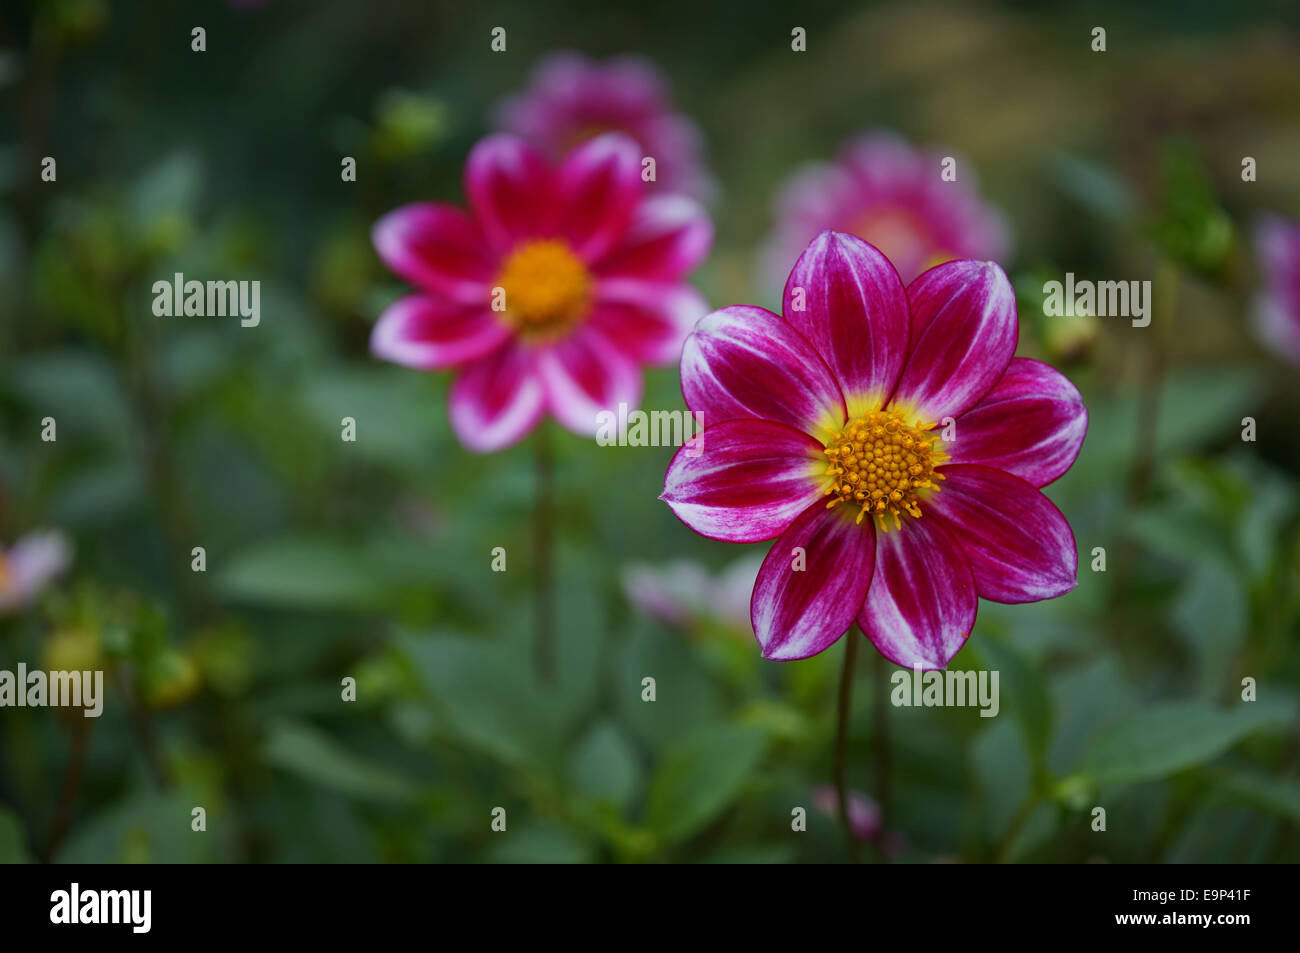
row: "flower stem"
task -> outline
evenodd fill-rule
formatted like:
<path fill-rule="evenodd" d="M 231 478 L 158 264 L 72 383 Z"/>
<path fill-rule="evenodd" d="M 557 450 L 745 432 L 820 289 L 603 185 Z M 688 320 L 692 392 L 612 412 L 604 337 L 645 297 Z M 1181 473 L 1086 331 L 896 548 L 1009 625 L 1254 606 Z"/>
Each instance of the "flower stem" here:
<path fill-rule="evenodd" d="M 554 680 L 554 596 L 553 592 L 554 500 L 554 462 L 549 429 L 544 422 L 538 429 L 535 444 L 535 569 L 536 573 L 534 662 L 539 679 L 546 683 Z"/>
<path fill-rule="evenodd" d="M 1008 863 L 1026 823 L 1039 803 L 1039 797 L 1036 793 L 1031 792 L 1010 820 L 995 850 L 995 858 L 997 863 Z"/>
<path fill-rule="evenodd" d="M 889 714 L 889 699 L 886 687 L 889 683 L 888 663 L 885 657 L 877 652 L 875 658 L 874 750 L 876 793 L 880 819 L 880 831 L 885 831 L 888 822 L 891 791 L 892 767 L 890 753 Z"/>
<path fill-rule="evenodd" d="M 838 705 L 837 734 L 834 755 L 834 778 L 840 817 L 851 859 L 856 863 L 859 858 L 859 847 L 849 815 L 845 773 L 846 752 L 854 670 L 857 651 L 857 631 L 851 628 L 845 637 L 846 646 L 839 690 Z"/>
<path fill-rule="evenodd" d="M 142 754 L 149 774 L 157 790 L 166 791 L 169 787 L 169 777 L 160 753 L 150 717 L 135 689 L 135 684 L 120 666 L 116 669 L 118 680 L 126 701 L 127 711 L 132 730 Z"/>
<path fill-rule="evenodd" d="M 1158 418 L 1172 325 L 1176 310 L 1176 299 L 1178 288 L 1178 271 L 1175 265 L 1166 258 L 1162 258 L 1157 267 L 1156 287 L 1162 291 L 1157 299 L 1160 305 L 1156 316 L 1153 338 L 1146 346 L 1146 364 L 1139 391 L 1136 443 L 1130 486 L 1131 501 L 1140 503 L 1146 498 L 1154 475 L 1158 440 Z"/>
<path fill-rule="evenodd" d="M 45 850 L 44 860 L 47 864 L 52 862 L 71 823 L 72 815 L 83 772 L 92 720 L 84 717 L 82 711 L 73 709 L 74 726 L 68 765 L 60 794 L 50 837 Z"/>

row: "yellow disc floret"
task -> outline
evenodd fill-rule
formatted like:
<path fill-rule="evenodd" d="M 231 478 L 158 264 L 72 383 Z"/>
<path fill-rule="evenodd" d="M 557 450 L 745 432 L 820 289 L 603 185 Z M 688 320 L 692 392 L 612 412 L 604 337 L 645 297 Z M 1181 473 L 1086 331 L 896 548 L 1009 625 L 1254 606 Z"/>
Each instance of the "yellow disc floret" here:
<path fill-rule="evenodd" d="M 903 414 L 895 410 L 874 410 L 846 423 L 826 444 L 828 486 L 824 493 L 833 497 L 827 504 L 828 509 L 844 502 L 858 507 L 857 523 L 867 514 L 878 517 L 882 529 L 887 529 L 885 518 L 892 513 L 895 527 L 901 527 L 900 513 L 920 518 L 921 491 L 937 489 L 936 481 L 944 478 L 933 469 L 948 458 L 937 446 L 939 434 L 932 431 L 933 424 L 909 424 Z"/>
<path fill-rule="evenodd" d="M 506 259 L 497 281 L 498 292 L 503 294 L 504 314 L 524 334 L 528 336 L 548 336 L 568 328 L 585 314 L 590 303 L 591 279 L 587 269 L 564 241 L 552 239 L 529 241 L 515 249 Z"/>

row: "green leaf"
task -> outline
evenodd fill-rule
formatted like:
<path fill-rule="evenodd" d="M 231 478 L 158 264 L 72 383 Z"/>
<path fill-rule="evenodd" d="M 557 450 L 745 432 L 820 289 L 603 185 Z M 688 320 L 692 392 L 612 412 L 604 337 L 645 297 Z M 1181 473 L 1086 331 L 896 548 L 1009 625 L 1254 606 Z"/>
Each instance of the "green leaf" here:
<path fill-rule="evenodd" d="M 997 723 L 979 734 L 970 748 L 971 762 L 982 793 L 983 822 L 982 829 L 988 832 L 990 841 L 996 841 L 998 832 L 1005 830 L 1019 807 L 1032 792 L 1032 767 L 1026 748 L 1023 732 L 1019 732 L 1009 720 L 998 718 L 991 720 Z"/>
<path fill-rule="evenodd" d="M 224 596 L 238 601 L 271 605 L 282 608 L 366 610 L 385 608 L 391 589 L 387 579 L 359 556 L 357 550 L 328 539 L 292 538 L 262 543 L 231 556 L 216 577 L 216 586 Z"/>
<path fill-rule="evenodd" d="M 22 864 L 31 863 L 31 859 L 27 851 L 21 823 L 16 814 L 0 806 L 0 864 Z"/>
<path fill-rule="evenodd" d="M 1038 666 L 1017 648 L 1004 640 L 985 638 L 978 644 L 978 654 L 987 669 L 999 671 L 999 695 L 1016 719 L 1024 735 L 1027 748 L 1036 762 L 1042 762 L 1052 735 L 1054 714 L 1046 682 Z"/>
<path fill-rule="evenodd" d="M 555 763 L 560 732 L 556 707 L 541 692 L 526 667 L 517 656 L 488 641 L 446 635 L 428 636 L 406 635 L 399 642 L 413 663 L 422 682 L 444 709 L 456 735 L 467 744 L 510 765 L 549 769 Z"/>
<path fill-rule="evenodd" d="M 306 780 L 354 797 L 381 800 L 397 800 L 409 797 L 413 792 L 412 785 L 404 778 L 385 767 L 348 751 L 328 735 L 316 728 L 301 722 L 281 721 L 272 725 L 266 745 L 266 755 L 269 762 Z"/>
<path fill-rule="evenodd" d="M 191 828 L 193 807 L 202 805 L 202 795 L 190 787 L 161 794 L 151 790 L 139 792 L 93 814 L 71 831 L 65 844 L 55 858 L 57 862 L 73 864 L 136 863 L 209 863 L 231 859 L 224 855 L 229 843 L 223 838 L 194 833 Z M 209 808 L 207 818 L 209 832 L 213 831 L 214 811 Z"/>
<path fill-rule="evenodd" d="M 691 736 L 702 724 L 717 723 L 725 717 L 725 710 L 717 689 L 682 640 L 657 631 L 645 619 L 638 619 L 634 626 L 633 634 L 623 648 L 618 671 L 621 678 L 616 695 L 621 724 L 653 750 L 661 752 Z M 656 702 L 642 702 L 642 684 L 645 677 L 655 678 Z"/>
<path fill-rule="evenodd" d="M 594 708 L 606 681 L 602 668 L 603 638 L 607 625 L 598 590 L 589 583 L 600 575 L 603 566 L 595 559 L 581 560 L 566 554 L 558 563 L 558 583 L 556 593 L 556 699 L 560 717 L 566 726 L 576 728 L 582 715 Z"/>
<path fill-rule="evenodd" d="M 1136 219 L 1138 203 L 1131 190 L 1120 176 L 1105 166 L 1079 156 L 1060 152 L 1052 158 L 1051 169 L 1053 178 L 1061 189 L 1082 205 L 1109 223 L 1124 225 Z"/>
<path fill-rule="evenodd" d="M 30 406 L 57 418 L 59 437 L 71 431 L 93 445 L 107 444 L 130 450 L 129 436 L 133 425 L 121 385 L 111 364 L 99 355 L 69 348 L 15 358 L 8 365 L 2 387 L 22 397 Z"/>
<path fill-rule="evenodd" d="M 351 417 L 356 423 L 355 442 L 342 444 L 349 455 L 398 468 L 417 468 L 427 473 L 437 461 L 443 426 L 430 412 L 432 400 L 428 382 L 419 375 L 404 374 L 393 368 L 331 369 L 320 370 L 304 386 L 302 397 L 306 417 L 321 430 L 322 438 L 339 443 L 343 417 Z"/>
<path fill-rule="evenodd" d="M 1236 574 L 1227 573 L 1210 564 L 1197 563 L 1176 599 L 1172 614 L 1175 624 L 1195 653 L 1199 664 L 1202 695 L 1213 696 L 1222 685 L 1223 676 L 1240 645 L 1246 630 L 1248 609 L 1241 583 Z"/>
<path fill-rule="evenodd" d="M 511 864 L 577 864 L 591 861 L 590 851 L 570 832 L 553 824 L 542 822 L 531 822 L 516 830 L 512 827 L 498 839 L 489 852 L 489 862 Z"/>
<path fill-rule="evenodd" d="M 766 732 L 753 726 L 723 726 L 702 729 L 669 750 L 660 763 L 651 788 L 647 812 L 647 824 L 654 831 L 671 842 L 684 840 L 716 817 L 736 798 L 760 764 L 766 747 Z"/>
<path fill-rule="evenodd" d="M 572 756 L 570 773 L 574 785 L 578 792 L 594 800 L 607 802 L 625 808 L 638 791 L 641 783 L 641 767 L 634 753 L 623 735 L 613 723 L 604 722 L 593 727 Z"/>
<path fill-rule="evenodd" d="M 1175 839 L 1161 859 L 1164 864 L 1246 864 L 1267 862 L 1278 841 L 1278 822 L 1270 818 L 1261 825 L 1259 816 L 1253 811 L 1240 807 L 1221 805 L 1210 805 L 1195 812 L 1180 825 Z"/>
<path fill-rule="evenodd" d="M 1219 791 L 1232 799 L 1275 814 L 1296 824 L 1300 824 L 1300 778 L 1274 778 L 1251 771 L 1230 770 L 1223 772 L 1219 779 Z"/>
<path fill-rule="evenodd" d="M 1099 656 L 1080 666 L 1057 673 L 1052 680 L 1053 707 L 1057 714 L 1056 728 L 1048 752 L 1048 767 L 1054 775 L 1066 775 L 1078 763 L 1098 729 L 1130 714 L 1139 708 L 1134 692 L 1117 660 L 1111 656 Z"/>
<path fill-rule="evenodd" d="M 1194 270 L 1207 274 L 1216 274 L 1225 267 L 1235 241 L 1231 219 L 1219 204 L 1214 193 L 1213 180 L 1205 160 L 1190 142 L 1175 141 L 1164 144 L 1161 155 L 1162 185 L 1158 210 L 1145 229 L 1149 235 L 1171 258 Z"/>
<path fill-rule="evenodd" d="M 1173 702 L 1152 706 L 1101 731 L 1083 756 L 1079 769 L 1096 784 L 1126 784 L 1158 778 L 1210 761 L 1256 730 L 1285 721 L 1284 706 L 1254 702 L 1229 710 L 1216 709 L 1202 702 Z"/>
<path fill-rule="evenodd" d="M 1247 470 L 1251 489 L 1249 502 L 1237 520 L 1239 548 L 1251 576 L 1260 576 L 1266 573 L 1278 548 L 1279 541 L 1300 497 L 1295 480 L 1287 474 L 1256 465 Z"/>
<path fill-rule="evenodd" d="M 1128 532 L 1148 548 L 1162 555 L 1182 562 L 1195 561 L 1213 564 L 1218 572 L 1233 572 L 1237 570 L 1233 542 L 1222 529 L 1205 518 L 1205 514 L 1197 508 L 1187 503 L 1173 503 L 1146 508 L 1130 518 L 1127 526 Z"/>
<path fill-rule="evenodd" d="M 795 858 L 795 847 L 787 844 L 768 844 L 762 845 L 722 847 L 697 861 L 703 864 L 738 865 L 767 865 L 790 864 Z"/>
<path fill-rule="evenodd" d="M 203 179 L 203 170 L 198 156 L 190 150 L 176 150 L 157 161 L 140 174 L 128 195 L 129 208 L 134 219 L 147 220 L 169 212 L 190 210 L 198 199 Z"/>
<path fill-rule="evenodd" d="M 1242 413 L 1256 401 L 1261 385 L 1258 373 L 1246 368 L 1217 367 L 1210 369 L 1189 369 L 1172 372 L 1161 394 L 1161 412 L 1157 426 L 1157 449 L 1160 454 L 1167 455 L 1202 445 L 1207 440 L 1231 431 L 1239 431 Z"/>
<path fill-rule="evenodd" d="M 1160 393 L 1160 410 L 1156 431 L 1156 458 L 1161 461 L 1172 459 L 1179 453 L 1202 446 L 1215 438 L 1239 429 L 1241 417 L 1257 405 L 1261 382 L 1259 374 L 1250 369 L 1220 366 L 1210 369 L 1198 368 L 1182 369 L 1170 372 Z M 1128 391 L 1106 396 L 1099 395 L 1089 401 L 1090 422 L 1084 450 L 1071 472 L 1075 479 L 1094 485 L 1104 485 L 1112 481 L 1117 472 L 1126 472 L 1131 463 L 1138 426 L 1138 403 L 1134 392 Z"/>

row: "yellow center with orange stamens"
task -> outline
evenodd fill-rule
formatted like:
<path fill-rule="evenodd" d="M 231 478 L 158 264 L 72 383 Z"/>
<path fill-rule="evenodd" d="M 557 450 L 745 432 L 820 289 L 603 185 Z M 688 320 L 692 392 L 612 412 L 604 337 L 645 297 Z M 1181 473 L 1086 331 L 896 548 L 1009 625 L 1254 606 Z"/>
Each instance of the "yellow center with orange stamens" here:
<path fill-rule="evenodd" d="M 496 283 L 503 295 L 504 315 L 526 337 L 552 336 L 569 328 L 587 312 L 591 297 L 591 277 L 584 264 L 564 241 L 553 239 L 532 240 L 518 247 L 506 258 Z"/>
<path fill-rule="evenodd" d="M 847 422 L 825 445 L 828 483 L 825 493 L 832 496 L 827 509 L 845 502 L 858 508 L 856 519 L 859 524 L 868 513 L 878 518 L 882 529 L 887 529 L 886 518 L 892 514 L 895 527 L 901 527 L 901 513 L 921 518 L 922 493 L 939 489 L 935 481 L 945 478 L 934 469 L 949 457 L 938 447 L 939 435 L 931 430 L 934 425 L 921 422 L 910 424 L 905 416 L 896 410 L 873 410 Z"/>

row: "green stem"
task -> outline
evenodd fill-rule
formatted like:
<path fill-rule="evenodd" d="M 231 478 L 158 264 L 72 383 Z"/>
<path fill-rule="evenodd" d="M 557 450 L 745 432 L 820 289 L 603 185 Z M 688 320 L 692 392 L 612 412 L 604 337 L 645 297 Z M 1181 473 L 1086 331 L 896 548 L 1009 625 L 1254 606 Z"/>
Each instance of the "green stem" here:
<path fill-rule="evenodd" d="M 1025 825 L 1039 802 L 1039 796 L 1035 793 L 1030 793 L 1010 821 L 996 849 L 996 858 L 998 863 L 1008 863 L 1016 843 Z"/>
<path fill-rule="evenodd" d="M 555 651 L 553 573 L 554 524 L 555 520 L 554 481 L 554 462 L 549 428 L 544 423 L 538 429 L 535 445 L 535 569 L 536 573 L 534 662 L 538 676 L 544 682 L 551 682 L 554 678 Z"/>
<path fill-rule="evenodd" d="M 875 723 L 874 748 L 875 778 L 877 787 L 876 798 L 880 815 L 880 827 L 882 834 L 886 830 L 890 812 L 892 767 L 890 753 L 889 718 L 889 694 L 885 686 L 889 684 L 888 662 L 878 651 L 875 655 L 875 694 L 874 719 Z"/>
<path fill-rule="evenodd" d="M 851 628 L 844 638 L 846 645 L 839 689 L 837 720 L 837 733 L 834 754 L 834 778 L 840 818 L 851 859 L 856 863 L 859 858 L 859 844 L 853 830 L 849 815 L 845 768 L 848 728 L 851 705 L 853 679 L 857 650 L 857 631 Z"/>
<path fill-rule="evenodd" d="M 1142 502 L 1148 494 L 1154 473 L 1158 443 L 1158 421 L 1161 396 L 1178 290 L 1178 271 L 1175 265 L 1163 257 L 1158 265 L 1155 285 L 1158 304 L 1154 318 L 1153 340 L 1146 347 L 1146 364 L 1139 388 L 1138 423 L 1131 484 L 1131 499 L 1135 502 Z"/>
<path fill-rule="evenodd" d="M 74 722 L 69 762 L 61 790 L 54 820 L 44 857 L 46 863 L 52 863 L 70 825 L 84 768 L 92 720 L 84 717 L 82 712 L 74 709 L 72 715 Z"/>
<path fill-rule="evenodd" d="M 138 694 L 135 690 L 135 684 L 120 665 L 117 669 L 118 681 L 126 701 L 127 712 L 133 734 L 142 754 L 149 774 L 157 790 L 166 791 L 170 785 L 168 773 L 160 751 L 150 716 Z"/>

